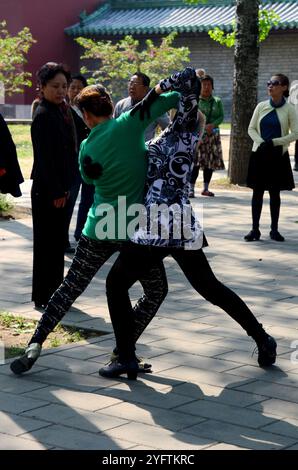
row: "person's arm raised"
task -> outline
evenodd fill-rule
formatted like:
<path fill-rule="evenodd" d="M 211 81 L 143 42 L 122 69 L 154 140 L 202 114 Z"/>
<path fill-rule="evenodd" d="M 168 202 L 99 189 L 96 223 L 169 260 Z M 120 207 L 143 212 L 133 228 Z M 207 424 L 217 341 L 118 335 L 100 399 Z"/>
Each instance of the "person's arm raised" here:
<path fill-rule="evenodd" d="M 152 88 L 144 98 L 138 103 L 133 107 L 130 113 L 133 117 L 139 110 L 140 114 L 140 118 L 143 122 L 146 116 L 150 119 L 151 115 L 150 110 L 151 106 L 162 92 L 161 86 L 157 85 L 156 84 L 156 87 Z"/>

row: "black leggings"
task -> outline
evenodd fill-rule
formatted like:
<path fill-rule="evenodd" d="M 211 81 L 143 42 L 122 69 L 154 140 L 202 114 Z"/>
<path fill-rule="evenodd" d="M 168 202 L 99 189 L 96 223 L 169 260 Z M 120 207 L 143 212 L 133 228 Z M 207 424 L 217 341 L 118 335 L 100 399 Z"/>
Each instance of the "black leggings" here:
<path fill-rule="evenodd" d="M 50 333 L 61 320 L 76 299 L 86 288 L 102 265 L 116 252 L 122 249 L 125 243 L 109 241 L 96 241 L 82 235 L 79 241 L 73 261 L 67 274 L 61 285 L 52 296 L 44 312 L 29 343 L 37 343 L 42 344 Z M 145 323 L 148 317 L 151 319 L 155 314 L 167 294 L 167 281 L 162 260 L 160 260 L 149 268 L 140 279 L 144 292 L 144 294 L 130 314 L 122 317 L 121 320 L 125 321 L 124 326 L 121 322 L 113 326 L 116 332 L 118 328 L 128 328 L 129 334 L 123 338 L 124 344 L 120 342 L 119 347 L 129 352 L 129 356 L 134 356 L 134 345 L 133 328 L 135 316 L 142 317 Z"/>
<path fill-rule="evenodd" d="M 213 172 L 213 170 L 208 168 L 203 170 L 203 179 L 204 183 L 208 183 L 209 184 L 211 180 Z M 192 171 L 191 176 L 190 182 L 191 184 L 195 184 L 199 174 L 199 171 L 200 167 L 198 166 L 194 166 Z"/>
<path fill-rule="evenodd" d="M 280 209 L 281 202 L 280 197 L 280 190 L 269 190 L 270 200 L 271 227 L 271 230 L 278 230 L 278 225 Z M 262 210 L 264 190 L 260 189 L 254 189 L 252 199 L 252 213 L 253 229 L 259 229 L 259 223 Z"/>
<path fill-rule="evenodd" d="M 127 327 L 123 327 L 126 321 L 123 317 L 131 315 L 132 308 L 129 296 L 128 289 L 150 269 L 156 263 L 160 263 L 164 257 L 171 255 L 179 265 L 186 277 L 197 292 L 212 304 L 217 305 L 225 311 L 246 330 L 247 334 L 256 339 L 262 337 L 264 330 L 247 306 L 238 295 L 218 281 L 214 274 L 202 249 L 198 250 L 171 249 L 158 247 L 149 247 L 130 243 L 124 248 L 110 271 L 106 281 L 108 304 L 113 325 L 122 325 L 122 331 L 119 326 L 115 332 L 118 351 L 120 343 L 124 343 L 121 337 L 126 335 L 132 336 Z M 146 319 L 140 315 L 135 315 L 134 336 L 135 342 L 155 315 L 147 315 Z"/>

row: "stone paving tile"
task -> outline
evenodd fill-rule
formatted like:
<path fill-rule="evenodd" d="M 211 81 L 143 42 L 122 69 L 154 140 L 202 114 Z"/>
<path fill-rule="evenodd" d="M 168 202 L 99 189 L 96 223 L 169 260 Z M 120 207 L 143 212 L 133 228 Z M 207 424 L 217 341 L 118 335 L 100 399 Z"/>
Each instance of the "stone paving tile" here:
<path fill-rule="evenodd" d="M 33 390 L 45 387 L 47 385 L 40 383 L 38 383 L 32 380 L 26 379 L 21 376 L 16 376 L 11 373 L 11 376 L 5 375 L 0 374 L 0 390 L 4 392 L 9 392 L 15 394 L 21 394 Z M 34 374 L 30 375 L 30 379 L 33 379 Z"/>
<path fill-rule="evenodd" d="M 298 375 L 290 372 L 285 372 L 277 366 L 272 367 L 263 369 L 257 366 L 253 366 L 245 365 L 246 366 L 241 366 L 230 371 L 229 370 L 230 374 L 235 375 L 242 377 L 255 378 L 264 381 L 272 382 L 276 384 L 279 384 L 296 387 L 298 390 Z"/>
<path fill-rule="evenodd" d="M 152 406 L 148 409 L 144 409 L 140 405 L 132 403 L 123 402 L 118 405 L 115 405 L 104 409 L 104 413 L 113 416 L 125 419 L 131 421 L 151 425 L 157 425 L 161 427 L 174 432 L 183 430 L 185 428 L 203 421 L 206 419 L 204 418 L 193 415 L 193 416 L 171 410 L 165 410 Z"/>
<path fill-rule="evenodd" d="M 240 378 L 225 372 L 220 373 L 201 369 L 183 366 L 179 366 L 172 369 L 166 371 L 166 375 L 169 377 L 172 377 L 176 379 L 182 380 L 196 384 L 205 383 L 216 386 L 234 388 L 244 384 L 252 381 L 252 379 L 246 379 Z"/>
<path fill-rule="evenodd" d="M 6 393 L 0 391 L 0 402 L 1 410 L 5 412 L 12 412 L 18 414 L 24 411 L 36 408 L 43 406 L 47 404 L 47 402 L 43 400 L 35 399 L 28 397 L 24 395 L 15 395 L 10 392 Z"/>
<path fill-rule="evenodd" d="M 285 418 L 282 420 L 278 420 L 278 421 L 263 427 L 262 428 L 263 431 L 279 434 L 284 436 L 288 436 L 295 439 L 297 442 L 298 440 L 298 420 L 296 420 L 292 418 Z"/>
<path fill-rule="evenodd" d="M 89 345 L 85 345 L 70 349 L 61 351 L 60 350 L 59 355 L 70 357 L 76 359 L 86 360 L 92 358 L 107 354 L 107 349 L 102 346 L 98 344 L 93 344 Z"/>
<path fill-rule="evenodd" d="M 238 407 L 244 407 L 261 402 L 267 399 L 263 396 L 251 393 L 244 392 L 227 388 L 220 387 L 202 383 L 198 384 L 188 382 L 180 385 L 175 386 L 175 393 L 180 394 L 196 399 L 210 400 L 212 402 L 218 402 L 224 404 L 230 405 L 234 405 Z"/>
<path fill-rule="evenodd" d="M 107 431 L 105 434 L 112 438 L 127 439 L 134 444 L 154 446 L 154 448 L 163 450 L 164 449 L 183 450 L 198 449 L 196 450 L 202 449 L 210 445 L 210 441 L 199 436 L 195 436 L 181 432 L 177 432 L 173 433 L 161 427 L 151 426 L 144 424 L 133 422 L 112 430 Z"/>
<path fill-rule="evenodd" d="M 298 443 L 292 446 L 287 447 L 286 450 L 298 450 Z"/>
<path fill-rule="evenodd" d="M 42 366 L 49 368 L 70 372 L 76 374 L 80 374 L 87 375 L 95 373 L 93 372 L 98 372 L 98 366 L 92 362 L 76 359 L 70 357 L 55 355 L 50 355 L 39 358 L 38 363 Z"/>
<path fill-rule="evenodd" d="M 80 327 L 87 329 L 105 332 L 110 333 L 112 332 L 112 327 L 111 323 L 106 323 L 105 319 L 99 318 L 92 318 L 94 319 L 85 320 L 79 323 Z M 76 323 L 74 319 L 73 324 L 75 324 Z"/>
<path fill-rule="evenodd" d="M 51 385 L 56 385 L 69 388 L 76 390 L 81 390 L 87 392 L 95 391 L 97 389 L 108 386 L 107 380 L 101 377 L 97 373 L 97 376 L 87 376 L 82 374 L 74 373 L 52 369 L 48 369 L 40 373 L 32 374 L 31 378 L 38 384 Z"/>
<path fill-rule="evenodd" d="M 5 364 L 1 365 L 0 366 L 0 374 L 3 374 L 7 376 L 14 377 L 11 370 L 10 369 L 10 363 L 16 358 L 11 358 L 7 360 L 6 359 Z M 34 372 L 40 372 L 45 370 L 47 368 L 43 367 L 39 366 L 40 365 L 35 364 L 34 368 Z M 28 373 L 26 373 L 26 379 L 27 381 L 30 377 L 33 371 L 28 371 Z"/>
<path fill-rule="evenodd" d="M 73 408 L 79 408 L 86 411 L 94 411 L 106 408 L 106 407 L 121 403 L 122 400 L 116 397 L 112 397 L 104 393 L 104 389 L 98 393 L 91 393 L 72 390 L 49 386 L 43 389 L 37 390 L 23 395 L 25 400 L 26 397 L 43 400 L 49 403 L 60 404 Z M 111 387 L 112 381 L 106 381 Z"/>
<path fill-rule="evenodd" d="M 6 434 L 17 436 L 21 435 L 27 432 L 30 432 L 44 427 L 48 427 L 49 423 L 36 419 L 31 419 L 31 418 L 10 413 L 5 413 L 1 411 L 0 416 L 1 430 Z"/>
<path fill-rule="evenodd" d="M 280 450 L 295 443 L 294 439 L 287 437 L 271 433 L 236 425 L 224 423 L 216 420 L 209 420 L 184 430 L 184 433 L 189 433 L 206 438 L 212 439 L 218 442 L 231 444 L 253 450 L 268 450 L 273 449 Z"/>
<path fill-rule="evenodd" d="M 234 450 L 248 450 L 250 449 L 246 448 L 230 444 L 219 443 L 221 444 L 216 444 L 209 447 L 208 448 L 207 450 L 213 451 L 217 451 Z"/>
<path fill-rule="evenodd" d="M 268 398 L 275 398 L 291 402 L 298 403 L 298 396 L 296 388 L 294 387 L 278 384 L 270 382 L 266 382 L 259 380 L 257 380 L 251 383 L 237 387 L 236 389 L 258 394 L 264 396 Z"/>
<path fill-rule="evenodd" d="M 66 405 L 62 405 L 50 404 L 50 405 L 23 413 L 22 416 L 29 416 L 46 421 L 52 424 L 61 424 L 66 426 L 97 433 L 128 423 L 128 419 L 122 419 L 116 416 L 112 417 L 107 414 L 105 414 L 101 411 L 97 413 L 87 411 L 77 408 L 73 408 Z"/>
<path fill-rule="evenodd" d="M 146 446 L 144 445 L 137 445 L 132 447 L 128 450 L 132 451 L 135 450 L 137 451 L 142 450 L 146 450 L 150 451 L 151 450 L 155 450 L 155 448 L 153 447 L 151 447 L 147 445 Z"/>
<path fill-rule="evenodd" d="M 108 397 L 113 397 L 129 403 L 136 403 L 145 408 L 143 409 L 150 409 L 151 406 L 166 410 L 171 409 L 188 402 L 193 401 L 193 399 L 180 395 L 175 394 L 172 386 L 163 386 L 162 389 L 147 385 L 144 380 L 142 383 L 138 384 L 133 383 L 128 385 L 125 383 L 118 384 L 97 392 L 103 394 Z"/>
<path fill-rule="evenodd" d="M 163 354 L 159 356 L 152 361 L 153 367 L 154 372 L 161 370 L 159 364 L 171 365 L 171 367 L 176 366 L 182 365 L 186 365 L 190 367 L 198 367 L 202 369 L 212 370 L 218 372 L 229 370 L 239 366 L 239 364 L 229 361 L 191 354 L 183 353 L 177 351 Z"/>
<path fill-rule="evenodd" d="M 42 443 L 38 440 L 29 440 L 25 438 L 21 437 L 12 436 L 5 434 L 0 433 L 0 450 L 8 451 L 9 450 L 44 450 L 52 447 Z"/>
<path fill-rule="evenodd" d="M 36 439 L 50 445 L 62 447 L 63 449 L 76 450 L 103 450 L 110 449 L 108 450 L 127 449 L 131 447 L 131 443 L 123 439 L 118 439 L 115 435 L 115 438 L 109 436 L 105 433 L 96 434 L 67 427 L 60 425 L 52 425 L 43 430 L 43 429 L 28 434 L 24 434 L 23 437 L 30 439 Z"/>
<path fill-rule="evenodd" d="M 235 348 L 229 347 L 227 343 L 225 347 L 218 347 L 213 340 L 211 343 L 199 344 L 201 343 L 188 343 L 186 339 L 185 341 L 179 340 L 175 340 L 175 341 L 167 339 L 162 339 L 154 343 L 155 346 L 161 348 L 159 349 L 164 349 L 163 354 L 165 351 L 179 351 L 187 353 L 200 355 L 203 356 L 211 357 L 224 352 L 230 352 Z"/>
<path fill-rule="evenodd" d="M 280 336 L 281 336 L 289 340 L 289 343 L 291 343 L 291 341 L 296 340 L 298 341 L 298 329 L 290 328 L 279 326 L 272 326 L 270 330 L 270 334 L 275 337 Z M 296 303 L 298 302 L 298 298 L 296 298 Z"/>
<path fill-rule="evenodd" d="M 234 362 L 236 364 L 256 366 L 256 356 L 248 356 L 245 351 L 237 350 L 232 351 L 234 352 L 225 353 L 217 356 L 218 359 L 224 359 L 228 361 Z M 297 364 L 293 364 L 289 359 L 285 359 L 281 356 L 277 356 L 276 365 L 285 372 L 290 371 L 295 374 L 295 367 L 297 367 Z"/>
<path fill-rule="evenodd" d="M 278 416 L 282 418 L 292 418 L 298 420 L 298 408 L 296 404 L 282 400 L 274 399 L 268 399 L 259 404 L 255 404 L 250 406 L 250 408 L 255 410 L 262 411 L 267 414 L 273 414 Z"/>
<path fill-rule="evenodd" d="M 182 328 L 172 329 L 167 330 L 167 328 L 163 328 L 151 330 L 151 335 L 156 335 L 156 339 L 167 339 L 173 341 L 173 345 L 177 339 L 179 340 L 184 339 L 191 343 L 207 343 L 213 341 L 217 339 L 217 335 L 210 334 L 210 328 L 203 331 L 197 332 L 195 327 L 193 326 L 192 331 L 188 331 L 184 332 Z M 180 332 L 183 331 L 183 334 Z"/>
<path fill-rule="evenodd" d="M 256 429 L 271 423 L 276 420 L 275 419 L 267 417 L 256 411 L 254 412 L 250 409 L 243 408 L 233 405 L 229 405 L 212 401 L 201 399 L 175 408 L 175 411 L 184 412 L 192 415 L 196 415 L 205 418 L 214 419 L 222 422 L 239 425 L 245 424 L 245 426 Z"/>
<path fill-rule="evenodd" d="M 255 353 L 253 356 L 254 348 L 255 350 L 255 345 L 254 341 L 248 338 L 245 341 L 245 337 L 240 340 L 227 338 L 226 339 L 222 338 L 212 342 L 213 343 L 208 343 L 208 346 L 212 345 L 213 349 L 217 349 L 218 353 L 213 355 L 216 356 L 220 355 L 226 352 L 223 348 L 229 348 L 228 352 L 232 352 L 232 350 L 239 350 L 247 352 L 248 359 L 251 357 L 255 357 L 255 361 L 257 361 Z M 282 346 L 279 342 L 278 347 L 278 355 L 282 355 L 291 351 L 290 347 Z"/>
<path fill-rule="evenodd" d="M 156 342 L 148 344 L 143 344 L 141 343 L 137 344 L 137 354 L 147 359 L 158 357 L 164 354 L 166 350 L 158 346 L 160 345 L 159 341 L 156 341 Z"/>
<path fill-rule="evenodd" d="M 297 448 L 296 421 L 297 392 L 295 387 L 298 365 L 289 362 L 296 349 L 291 343 L 298 333 L 297 322 L 297 293 L 298 271 L 292 260 L 297 253 L 297 236 L 295 211 L 297 191 L 284 195 L 280 222 L 286 233 L 286 243 L 281 245 L 268 240 L 269 210 L 264 210 L 262 216 L 262 242 L 248 245 L 242 239 L 249 227 L 243 216 L 244 211 L 250 216 L 250 192 L 233 192 L 217 190 L 214 200 L 205 201 L 204 220 L 210 246 L 205 252 L 218 278 L 249 302 L 261 323 L 278 339 L 278 370 L 263 371 L 257 367 L 256 356 L 250 358 L 255 344 L 229 316 L 197 295 L 171 257 L 165 260 L 169 281 L 169 295 L 140 341 L 138 354 L 152 359 L 154 374 L 140 376 L 135 383 L 124 378 L 115 381 L 100 379 L 97 374 L 98 365 L 107 361 L 115 343 L 113 334 L 50 350 L 45 350 L 40 360 L 30 373 L 20 379 L 10 375 L 9 363 L 0 368 L 0 410 L 14 414 L 21 413 L 23 418 L 50 422 L 51 416 L 58 420 L 62 407 L 58 433 L 70 429 L 77 438 L 80 432 L 92 448 L 98 444 L 91 438 L 122 430 L 124 438 L 117 442 L 120 448 L 159 448 L 160 442 L 177 437 L 184 425 L 182 434 L 207 439 L 206 449 L 251 448 Z M 32 242 L 32 226 L 30 218 L 22 221 L 0 223 L 1 236 L 6 238 L 2 245 L 8 257 L 0 264 L 1 294 L 0 308 L 22 314 L 30 318 L 39 318 L 40 312 L 34 311 L 30 298 Z M 64 318 L 74 324 L 111 328 L 105 297 L 105 277 L 112 264 L 111 259 Z M 255 427 L 260 421 L 263 429 L 249 429 L 246 422 L 244 427 L 223 423 L 196 415 L 200 408 L 211 413 L 216 409 L 225 419 L 239 420 L 242 412 Z M 51 426 L 51 443 L 38 437 L 42 446 L 53 448 L 69 448 L 70 440 L 66 443 L 56 442 L 55 427 Z M 136 441 L 128 442 L 125 427 L 142 426 Z M 193 414 L 179 413 L 176 409 L 185 406 L 192 407 L 195 402 L 199 404 Z M 169 441 L 183 450 L 190 437 Z M 26 442 L 33 444 L 38 430 L 28 434 Z M 131 292 L 134 301 L 142 290 L 138 284 Z M 156 441 L 149 442 L 148 428 L 153 428 Z M 10 448 L 11 440 L 4 444 L 0 434 L 0 447 Z M 52 365 L 52 369 L 43 370 L 40 361 Z M 48 376 L 49 383 L 58 382 L 56 387 L 39 380 Z M 21 449 L 25 438 L 14 437 Z M 227 211 L 232 217 L 230 225 L 225 224 Z M 68 363 L 69 370 L 85 372 L 81 374 L 64 371 Z M 108 436 L 105 448 L 109 448 L 112 436 Z M 71 257 L 66 257 L 66 270 L 70 265 Z M 98 434 L 106 426 L 114 429 Z M 118 408 L 123 416 L 112 415 Z M 174 397 L 170 409 L 165 405 Z M 202 200 L 193 200 L 195 208 Z M 146 434 L 147 442 L 138 442 Z M 80 363 L 88 365 L 85 370 L 80 368 Z M 177 403 L 177 396 L 187 401 Z M 6 396 L 14 398 L 10 404 Z M 187 423 L 187 419 L 200 421 Z M 94 356 L 93 345 L 98 349 Z M 209 338 L 210 342 L 198 343 Z M 112 443 L 119 439 L 113 436 Z"/>

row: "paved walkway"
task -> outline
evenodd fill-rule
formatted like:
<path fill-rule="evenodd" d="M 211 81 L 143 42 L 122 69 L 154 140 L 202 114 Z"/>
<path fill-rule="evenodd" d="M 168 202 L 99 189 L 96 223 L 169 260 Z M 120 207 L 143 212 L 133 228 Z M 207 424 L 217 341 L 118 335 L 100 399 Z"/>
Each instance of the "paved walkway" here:
<path fill-rule="evenodd" d="M 105 277 L 112 260 L 100 273 L 66 316 L 64 321 L 78 326 L 106 331 L 110 334 L 82 342 L 44 351 L 37 365 L 23 377 L 15 377 L 10 372 L 8 363 L 0 366 L 0 449 L 177 449 L 298 449 L 298 327 L 297 323 L 298 247 L 298 192 L 283 193 L 280 229 L 287 239 L 284 244 L 269 240 L 269 211 L 267 198 L 264 205 L 261 228 L 263 241 L 245 244 L 243 236 L 250 228 L 250 191 L 232 191 L 217 190 L 215 198 L 195 198 L 194 205 L 204 204 L 204 225 L 210 246 L 205 252 L 217 276 L 247 301 L 263 324 L 279 340 L 277 366 L 265 371 L 256 366 L 256 356 L 252 356 L 254 344 L 224 312 L 200 298 L 183 277 L 173 259 L 166 260 L 170 291 L 157 316 L 140 339 L 138 352 L 153 363 L 153 374 L 139 377 L 137 381 L 102 379 L 97 372 L 99 367 L 107 361 L 114 342 L 105 299 Z M 32 236 L 31 219 L 0 222 L 1 270 L 0 309 L 35 318 L 39 318 L 30 301 L 31 278 Z M 132 293 L 136 299 L 141 290 L 137 286 Z M 66 258 L 66 267 L 72 259 Z"/>

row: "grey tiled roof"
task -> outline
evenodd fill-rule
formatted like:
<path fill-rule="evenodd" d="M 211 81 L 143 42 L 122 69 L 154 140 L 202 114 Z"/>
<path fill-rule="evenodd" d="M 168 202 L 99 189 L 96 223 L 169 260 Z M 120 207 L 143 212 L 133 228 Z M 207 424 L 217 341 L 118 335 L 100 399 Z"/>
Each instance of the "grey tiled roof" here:
<path fill-rule="evenodd" d="M 173 31 L 181 33 L 202 32 L 218 26 L 227 31 L 231 30 L 231 22 L 236 14 L 233 0 L 209 1 L 209 5 L 187 6 L 184 2 L 171 0 L 157 1 L 130 1 L 111 0 L 89 15 L 81 14 L 81 21 L 65 30 L 69 36 L 91 36 L 137 34 L 167 34 Z M 263 1 L 262 8 L 273 9 L 280 17 L 280 23 L 273 29 L 298 29 L 298 0 L 284 0 L 282 1 Z"/>

